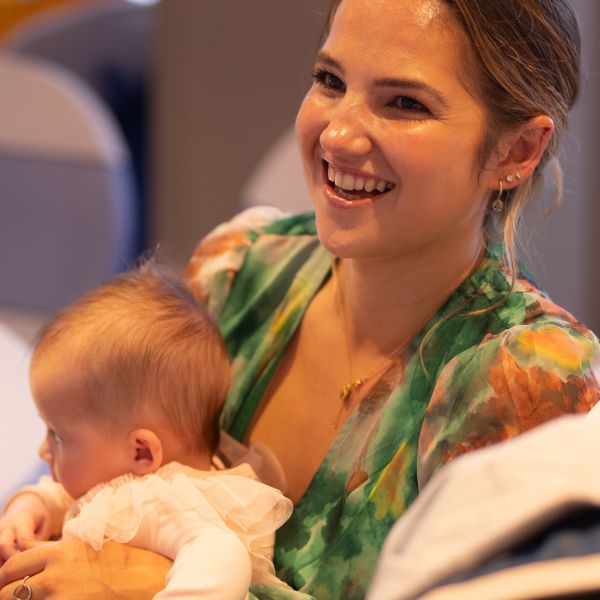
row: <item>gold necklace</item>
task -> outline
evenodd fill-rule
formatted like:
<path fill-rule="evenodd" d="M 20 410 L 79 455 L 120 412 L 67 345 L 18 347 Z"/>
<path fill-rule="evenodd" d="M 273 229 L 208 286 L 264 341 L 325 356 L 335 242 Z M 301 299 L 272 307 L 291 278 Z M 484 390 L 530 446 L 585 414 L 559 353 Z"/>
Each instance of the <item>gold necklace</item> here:
<path fill-rule="evenodd" d="M 348 382 L 342 386 L 339 396 L 343 407 L 357 390 L 358 390 L 366 383 L 381 373 L 391 364 L 393 357 L 399 353 L 408 343 L 412 338 L 412 334 L 404 338 L 372 372 L 363 377 L 352 378 L 352 358 L 350 350 L 350 346 L 345 305 L 337 268 L 337 261 L 333 257 L 332 270 L 334 277 L 335 290 L 338 298 L 342 320 L 343 331 L 346 349 L 348 373 Z M 339 420 L 339 413 L 335 423 Z"/>

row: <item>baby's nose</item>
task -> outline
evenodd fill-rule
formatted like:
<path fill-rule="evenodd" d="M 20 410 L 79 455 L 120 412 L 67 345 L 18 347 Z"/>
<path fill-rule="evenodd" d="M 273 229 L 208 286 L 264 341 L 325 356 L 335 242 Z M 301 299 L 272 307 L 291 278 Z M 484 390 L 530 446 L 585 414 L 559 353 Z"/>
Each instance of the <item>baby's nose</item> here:
<path fill-rule="evenodd" d="M 51 462 L 52 455 L 49 449 L 49 446 L 47 442 L 47 439 L 43 439 L 45 440 L 40 444 L 38 451 L 38 454 L 41 459 L 47 462 Z"/>

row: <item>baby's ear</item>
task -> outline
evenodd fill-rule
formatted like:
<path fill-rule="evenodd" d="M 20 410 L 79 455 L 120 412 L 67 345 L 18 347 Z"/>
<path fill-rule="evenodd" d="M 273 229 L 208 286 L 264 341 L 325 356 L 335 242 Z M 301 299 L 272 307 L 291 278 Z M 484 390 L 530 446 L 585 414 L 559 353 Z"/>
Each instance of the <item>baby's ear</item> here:
<path fill-rule="evenodd" d="M 137 475 L 143 475 L 154 472 L 162 465 L 163 457 L 163 453 L 162 444 L 159 438 L 153 431 L 146 429 L 138 429 L 133 431 L 129 435 L 129 442 L 131 450 L 131 472 Z"/>

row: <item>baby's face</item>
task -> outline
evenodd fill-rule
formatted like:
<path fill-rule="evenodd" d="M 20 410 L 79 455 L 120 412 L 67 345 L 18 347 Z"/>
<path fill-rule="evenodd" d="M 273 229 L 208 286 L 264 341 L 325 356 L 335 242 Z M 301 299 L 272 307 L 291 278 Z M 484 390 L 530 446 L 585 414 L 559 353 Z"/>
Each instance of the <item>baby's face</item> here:
<path fill-rule="evenodd" d="M 40 458 L 48 462 L 54 479 L 59 482 L 74 499 L 80 497 L 97 484 L 126 473 L 130 470 L 128 435 L 119 427 L 111 427 L 86 414 L 84 393 L 88 393 L 74 362 L 55 350 L 44 353 L 40 360 L 34 361 L 30 374 L 30 382 L 33 396 L 41 417 L 47 425 L 47 434 L 39 449 Z"/>

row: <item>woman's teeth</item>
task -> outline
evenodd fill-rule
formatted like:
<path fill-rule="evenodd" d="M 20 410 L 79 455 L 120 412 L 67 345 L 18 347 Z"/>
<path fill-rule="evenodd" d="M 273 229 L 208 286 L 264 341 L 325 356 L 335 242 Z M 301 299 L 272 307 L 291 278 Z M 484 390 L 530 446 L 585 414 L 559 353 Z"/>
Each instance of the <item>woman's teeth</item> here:
<path fill-rule="evenodd" d="M 359 176 L 335 170 L 331 165 L 328 165 L 328 178 L 330 182 L 334 184 L 338 191 L 352 192 L 354 191 L 370 193 L 374 191 L 381 193 L 391 190 L 394 186 L 393 183 L 370 177 Z M 349 200 L 364 197 L 364 195 L 347 194 Z"/>

